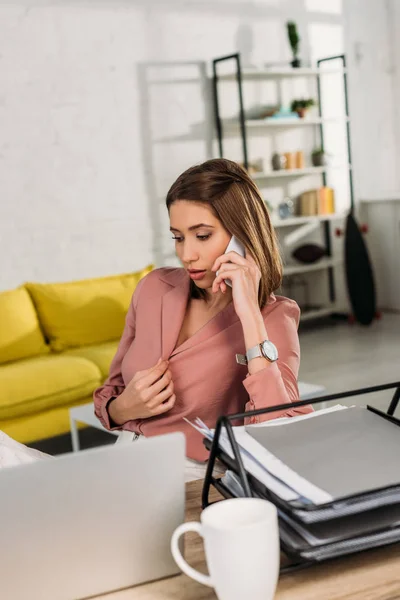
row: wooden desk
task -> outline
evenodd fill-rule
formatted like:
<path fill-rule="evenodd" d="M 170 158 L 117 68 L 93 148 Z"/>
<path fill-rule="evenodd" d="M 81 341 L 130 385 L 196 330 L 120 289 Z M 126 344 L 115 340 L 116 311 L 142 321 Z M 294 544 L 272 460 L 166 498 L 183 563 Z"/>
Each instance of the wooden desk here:
<path fill-rule="evenodd" d="M 400 544 L 394 546 L 366 552 L 281 576 L 274 600 L 400 600 Z M 216 596 L 212 589 L 201 585 L 183 574 L 101 596 L 97 600 L 215 600 Z M 191 565 L 206 573 L 206 568 L 202 540 L 198 535 L 190 533 L 185 536 L 185 557 Z M 187 483 L 186 514 L 186 521 L 199 520 L 201 509 L 201 493 L 203 481 Z M 214 500 L 220 498 L 215 489 L 210 492 L 210 499 Z"/>

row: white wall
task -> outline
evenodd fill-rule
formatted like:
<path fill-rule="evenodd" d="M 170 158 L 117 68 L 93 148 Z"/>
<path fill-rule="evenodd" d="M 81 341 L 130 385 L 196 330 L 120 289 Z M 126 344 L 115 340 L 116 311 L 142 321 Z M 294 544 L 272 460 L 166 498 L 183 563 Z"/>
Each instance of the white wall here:
<path fill-rule="evenodd" d="M 133 69 L 135 62 L 147 59 L 149 39 L 146 35 L 146 15 L 143 9 L 125 5 L 65 3 L 61 5 L 25 6 L 17 2 L 13 5 L 0 5 L 0 187 L 2 195 L 0 221 L 1 288 L 15 286 L 28 279 L 57 280 L 131 270 L 150 261 L 150 226 L 144 194 L 138 122 L 138 92 Z"/>
<path fill-rule="evenodd" d="M 1 258 L 0 289 L 12 288 L 26 280 L 53 281 L 128 271 L 149 263 L 157 254 L 161 237 L 168 236 L 162 200 L 172 180 L 189 165 L 207 158 L 208 150 L 204 139 L 181 143 L 154 143 L 151 139 L 181 133 L 186 135 L 193 123 L 204 121 L 205 111 L 197 61 L 210 61 L 213 57 L 241 50 L 245 62 L 259 63 L 291 60 L 284 24 L 290 17 L 298 22 L 302 39 L 302 57 L 305 61 L 344 50 L 342 3 L 338 0 L 214 0 L 195 2 L 188 0 L 108 0 L 19 2 L 0 5 L 0 254 Z M 386 23 L 378 3 L 371 0 L 345 0 L 351 67 L 355 72 L 352 93 L 354 152 L 358 188 L 368 187 L 382 178 L 391 186 L 393 178 L 390 75 L 379 71 L 387 58 Z M 370 117 L 381 98 L 379 89 L 361 90 L 370 79 L 369 64 L 372 60 L 373 74 L 389 95 L 375 129 L 375 137 L 364 138 L 366 112 Z M 197 79 L 180 85 L 171 84 L 143 86 L 143 77 Z M 155 61 L 189 61 L 195 64 L 167 69 L 142 66 Z M 364 63 L 355 58 L 356 41 L 360 39 L 367 57 Z M 375 58 L 375 42 L 384 47 Z M 377 163 L 379 169 L 375 176 L 370 169 Z M 369 4 L 367 14 L 360 7 Z"/>
<path fill-rule="evenodd" d="M 390 48 L 390 54 L 389 69 L 392 76 L 392 91 L 394 119 L 394 125 L 392 132 L 395 140 L 396 160 L 395 169 L 396 167 L 396 179 L 394 183 L 394 188 L 397 193 L 400 189 L 400 175 L 399 171 L 400 161 L 400 5 L 398 0 L 387 0 L 388 39 Z"/>
<path fill-rule="evenodd" d="M 399 137 L 400 115 L 398 107 L 398 98 L 394 94 L 395 76 L 397 80 L 397 94 L 400 94 L 400 78 L 398 74 L 400 55 L 400 47 L 397 34 L 400 27 L 400 7 L 397 1 L 385 0 L 377 2 L 376 0 L 346 0 L 344 4 L 346 51 L 348 62 L 353 160 L 355 184 L 357 199 L 384 196 L 399 188 L 399 179 L 397 170 L 399 147 Z M 397 44 L 397 52 L 394 52 L 393 44 Z"/>

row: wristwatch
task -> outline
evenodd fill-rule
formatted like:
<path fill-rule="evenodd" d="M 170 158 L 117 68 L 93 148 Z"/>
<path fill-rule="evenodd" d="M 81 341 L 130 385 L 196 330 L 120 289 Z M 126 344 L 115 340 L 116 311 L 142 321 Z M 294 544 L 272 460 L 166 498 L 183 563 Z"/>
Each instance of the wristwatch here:
<path fill-rule="evenodd" d="M 257 357 L 262 357 L 266 359 L 270 362 L 275 362 L 278 358 L 278 352 L 276 347 L 270 340 L 266 340 L 247 350 L 245 355 L 240 354 L 236 354 L 236 359 L 237 363 L 243 365 L 247 365 L 250 360 Z"/>

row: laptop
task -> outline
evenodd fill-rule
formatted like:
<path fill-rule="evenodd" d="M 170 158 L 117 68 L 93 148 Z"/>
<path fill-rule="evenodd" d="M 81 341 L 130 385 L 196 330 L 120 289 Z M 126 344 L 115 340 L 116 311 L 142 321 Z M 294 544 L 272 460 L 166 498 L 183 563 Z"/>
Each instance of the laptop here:
<path fill-rule="evenodd" d="M 117 444 L 0 470 L 0 597 L 9 600 L 76 600 L 100 594 L 171 575 L 179 572 L 170 552 L 170 539 L 175 528 L 184 521 L 185 486 L 184 481 L 185 437 L 180 433 L 172 433 L 128 444 Z"/>

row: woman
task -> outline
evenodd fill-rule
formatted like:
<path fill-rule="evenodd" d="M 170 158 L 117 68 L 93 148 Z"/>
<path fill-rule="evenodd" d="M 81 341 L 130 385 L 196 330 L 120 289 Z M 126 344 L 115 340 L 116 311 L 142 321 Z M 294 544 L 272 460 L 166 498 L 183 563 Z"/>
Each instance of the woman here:
<path fill-rule="evenodd" d="M 169 190 L 166 201 L 177 255 L 184 268 L 159 268 L 141 280 L 134 293 L 126 319 L 125 328 L 107 380 L 94 394 L 96 415 L 107 429 L 120 428 L 148 436 L 180 430 L 186 434 L 188 459 L 204 463 L 208 455 L 200 435 L 183 420 L 199 417 L 212 428 L 220 415 L 298 401 L 297 379 L 300 356 L 298 334 L 299 308 L 294 301 L 272 294 L 281 285 L 282 267 L 275 236 L 266 207 L 254 182 L 239 165 L 224 159 L 214 159 L 189 169 L 180 176 Z M 311 412 L 311 406 L 252 418 L 250 422 Z M 245 259 L 235 252 L 224 254 L 233 234 L 246 249 Z M 249 355 L 238 364 L 235 356 L 249 351 Z M 232 288 L 224 282 L 231 279 Z"/>

